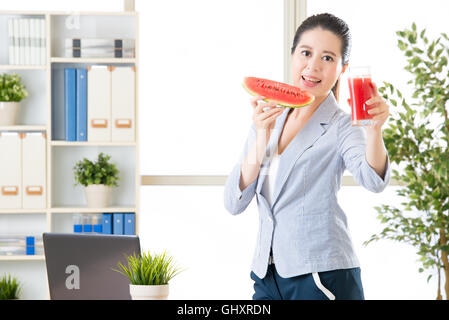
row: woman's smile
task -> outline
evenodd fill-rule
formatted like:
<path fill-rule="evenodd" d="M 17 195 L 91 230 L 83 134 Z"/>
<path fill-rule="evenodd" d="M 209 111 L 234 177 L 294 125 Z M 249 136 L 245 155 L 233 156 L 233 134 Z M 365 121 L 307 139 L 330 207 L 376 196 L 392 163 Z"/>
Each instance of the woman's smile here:
<path fill-rule="evenodd" d="M 303 75 L 302 74 L 301 78 L 303 85 L 307 87 L 314 87 L 318 86 L 321 82 L 321 80 L 313 76 Z"/>

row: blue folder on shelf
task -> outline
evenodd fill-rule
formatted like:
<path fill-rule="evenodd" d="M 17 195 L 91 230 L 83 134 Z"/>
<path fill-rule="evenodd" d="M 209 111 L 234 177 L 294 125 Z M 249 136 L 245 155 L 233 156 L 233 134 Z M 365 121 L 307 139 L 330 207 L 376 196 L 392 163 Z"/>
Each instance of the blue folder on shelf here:
<path fill-rule="evenodd" d="M 127 235 L 134 235 L 135 233 L 135 214 L 133 213 L 125 213 L 124 216 L 124 234 Z"/>
<path fill-rule="evenodd" d="M 66 141 L 76 141 L 76 68 L 64 68 L 64 90 L 65 94 L 64 96 L 65 110 L 65 121 L 66 137 Z"/>
<path fill-rule="evenodd" d="M 65 98 L 64 94 L 65 86 L 65 73 L 63 69 L 52 68 L 52 94 L 51 98 L 52 108 L 52 139 L 57 140 L 66 141 L 65 118 Z"/>
<path fill-rule="evenodd" d="M 76 135 L 77 141 L 87 141 L 87 69 L 77 68 L 76 71 L 76 131 Z"/>
<path fill-rule="evenodd" d="M 113 218 L 113 234 L 119 235 L 123 235 L 124 233 L 124 214 L 122 213 L 114 213 L 112 214 Z"/>
<path fill-rule="evenodd" d="M 35 253 L 35 238 L 32 236 L 27 236 L 26 239 L 26 255 L 34 255 Z"/>
<path fill-rule="evenodd" d="M 112 224 L 112 214 L 110 213 L 103 213 L 102 226 L 102 233 L 105 234 L 111 234 L 113 233 Z"/>

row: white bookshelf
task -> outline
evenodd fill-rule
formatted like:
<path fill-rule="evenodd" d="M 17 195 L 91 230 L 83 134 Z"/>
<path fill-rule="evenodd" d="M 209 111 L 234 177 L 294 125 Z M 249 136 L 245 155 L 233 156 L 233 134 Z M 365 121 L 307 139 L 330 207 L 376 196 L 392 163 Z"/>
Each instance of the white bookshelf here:
<path fill-rule="evenodd" d="M 136 60 L 135 58 L 64 58 L 52 57 L 50 61 L 53 63 L 82 63 L 103 64 L 113 64 L 117 63 L 126 64 L 135 64 Z"/>
<path fill-rule="evenodd" d="M 47 129 L 48 128 L 44 125 L 16 125 L 12 126 L 0 126 L 0 131 L 3 132 L 13 131 L 14 132 L 20 132 L 24 131 L 28 132 L 41 131 L 46 131 Z"/>
<path fill-rule="evenodd" d="M 88 142 L 90 141 L 85 142 L 81 142 L 73 141 L 75 142 L 59 141 L 52 141 L 51 144 L 53 146 L 63 146 L 67 147 L 80 146 L 136 146 L 136 142 Z"/>
<path fill-rule="evenodd" d="M 42 132 L 46 134 L 46 207 L 33 209 L 10 209 L 0 208 L 0 224 L 5 224 L 16 233 L 20 232 L 24 217 L 32 217 L 39 220 L 38 223 L 31 223 L 23 233 L 41 234 L 45 232 L 72 232 L 73 228 L 72 215 L 76 213 L 90 214 L 109 212 L 135 212 L 135 232 L 139 235 L 139 197 L 140 179 L 139 170 L 138 99 L 138 74 L 139 70 L 138 59 L 138 13 L 133 11 L 113 12 L 69 12 L 35 11 L 0 11 L 0 73 L 16 73 L 20 75 L 30 96 L 22 101 L 18 117 L 18 124 L 14 126 L 0 126 L 0 132 Z M 134 66 L 136 70 L 135 87 L 135 105 L 129 107 L 134 108 L 135 122 L 135 141 L 82 142 L 55 140 L 53 136 L 52 108 L 65 108 L 57 101 L 53 101 L 55 97 L 61 98 L 60 90 L 56 92 L 53 76 L 55 71 L 68 67 L 85 67 L 95 65 Z M 111 156 L 111 161 L 115 163 L 120 171 L 119 187 L 113 189 L 111 206 L 104 208 L 88 208 L 85 201 L 84 190 L 81 186 L 74 187 L 73 165 L 84 157 L 95 160 L 100 151 Z M 46 29 L 46 63 L 42 65 L 9 65 L 8 38 L 8 18 L 44 18 Z M 64 56 L 64 39 L 73 37 L 86 38 L 129 38 L 135 40 L 135 56 L 131 58 L 68 58 Z M 0 256 L 0 274 L 5 271 L 2 267 L 14 268 L 15 263 L 27 263 L 31 261 L 44 261 L 43 255 L 27 256 Z M 65 24 L 71 19 L 75 22 L 69 27 Z M 45 271 L 40 276 L 46 280 Z"/>
<path fill-rule="evenodd" d="M 0 65 L 0 71 L 1 69 L 4 73 L 4 70 L 46 70 L 46 66 L 38 65 L 9 65 L 3 64 L 5 65 Z"/>
<path fill-rule="evenodd" d="M 42 255 L 14 255 L 10 256 L 6 255 L 8 256 L 2 256 L 1 262 L 2 261 L 45 261 L 45 257 Z"/>
<path fill-rule="evenodd" d="M 0 214 L 9 215 L 30 214 L 45 214 L 47 211 L 47 209 L 6 209 L 2 208 L 1 210 L 0 208 Z"/>

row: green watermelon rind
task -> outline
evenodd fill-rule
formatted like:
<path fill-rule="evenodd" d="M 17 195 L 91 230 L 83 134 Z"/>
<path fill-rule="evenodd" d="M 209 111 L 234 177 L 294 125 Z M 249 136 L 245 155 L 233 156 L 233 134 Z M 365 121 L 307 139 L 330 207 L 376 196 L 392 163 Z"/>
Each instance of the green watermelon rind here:
<path fill-rule="evenodd" d="M 278 100 L 266 98 L 264 99 L 262 99 L 266 102 L 276 102 L 277 104 L 285 107 L 296 108 L 304 107 L 312 103 L 315 99 L 316 98 L 312 95 L 310 95 L 310 100 L 303 104 L 297 105 L 292 105 Z M 258 96 L 259 94 L 252 91 L 245 85 L 245 82 L 243 82 L 242 85 L 245 90 L 251 95 L 254 96 Z"/>

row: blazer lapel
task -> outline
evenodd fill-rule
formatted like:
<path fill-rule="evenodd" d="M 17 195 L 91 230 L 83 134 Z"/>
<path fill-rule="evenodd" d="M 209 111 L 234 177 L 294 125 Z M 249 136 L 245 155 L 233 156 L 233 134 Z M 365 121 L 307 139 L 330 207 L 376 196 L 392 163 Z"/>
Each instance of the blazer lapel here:
<path fill-rule="evenodd" d="M 277 176 L 275 180 L 275 185 L 271 209 L 273 208 L 286 181 L 294 165 L 304 152 L 314 144 L 327 130 L 328 125 L 332 117 L 339 108 L 332 92 L 331 92 L 314 113 L 307 123 L 298 133 L 284 150 L 280 158 Z M 274 150 L 277 150 L 278 140 L 284 124 L 285 122 L 285 117 L 282 122 L 282 126 L 279 131 L 280 131 L 276 138 L 275 143 Z"/>

